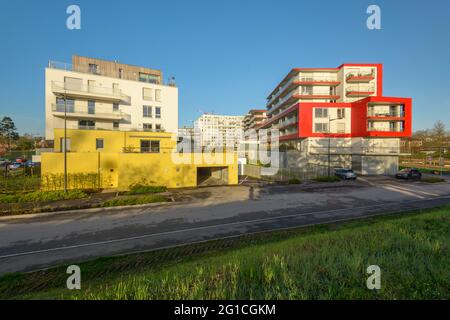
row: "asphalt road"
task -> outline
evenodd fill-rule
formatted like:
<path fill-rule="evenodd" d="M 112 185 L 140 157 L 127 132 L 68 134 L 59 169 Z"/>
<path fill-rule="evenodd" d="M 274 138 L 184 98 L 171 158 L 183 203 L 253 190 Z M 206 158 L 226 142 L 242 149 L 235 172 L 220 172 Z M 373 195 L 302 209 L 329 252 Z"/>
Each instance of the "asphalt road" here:
<path fill-rule="evenodd" d="M 146 208 L 109 209 L 99 212 L 83 212 L 63 213 L 17 219 L 0 219 L 0 274 L 19 271 L 30 271 L 64 263 L 79 262 L 97 257 L 149 250 L 267 230 L 296 227 L 354 219 L 386 213 L 433 207 L 450 203 L 450 183 L 432 184 L 418 182 L 400 181 L 382 177 L 361 179 L 357 182 L 345 181 L 325 188 L 314 186 L 276 186 L 260 188 L 247 186 L 231 187 L 204 188 L 192 191 L 181 191 L 175 197 L 189 201 Z"/>

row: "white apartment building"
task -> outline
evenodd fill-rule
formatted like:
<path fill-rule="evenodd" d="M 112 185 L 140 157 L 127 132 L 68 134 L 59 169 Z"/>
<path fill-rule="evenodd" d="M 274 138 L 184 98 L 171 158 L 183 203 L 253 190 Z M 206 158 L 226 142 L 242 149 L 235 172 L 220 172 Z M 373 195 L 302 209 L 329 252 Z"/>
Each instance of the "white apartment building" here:
<path fill-rule="evenodd" d="M 178 90 L 173 83 L 163 84 L 161 71 L 147 68 L 129 65 L 111 61 L 78 56 L 72 56 L 72 64 L 50 62 L 45 71 L 45 92 L 46 140 L 54 140 L 54 128 L 64 128 L 64 120 L 68 129 L 116 130 L 127 131 L 162 131 L 176 133 L 178 128 Z"/>
<path fill-rule="evenodd" d="M 216 114 L 202 114 L 194 123 L 195 132 L 199 134 L 201 145 L 204 147 L 211 147 L 232 146 L 237 149 L 242 139 L 243 131 L 243 124 L 244 116 L 214 115 Z"/>

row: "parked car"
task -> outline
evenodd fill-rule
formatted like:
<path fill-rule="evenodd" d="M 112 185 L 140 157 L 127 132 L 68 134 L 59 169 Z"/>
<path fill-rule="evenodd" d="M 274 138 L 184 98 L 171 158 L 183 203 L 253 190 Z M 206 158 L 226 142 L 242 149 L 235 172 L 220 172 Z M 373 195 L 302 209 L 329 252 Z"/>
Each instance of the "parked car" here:
<path fill-rule="evenodd" d="M 398 179 L 407 179 L 405 180 L 414 179 L 421 179 L 422 175 L 422 174 L 418 169 L 412 168 L 405 168 L 401 170 L 394 176 Z"/>
<path fill-rule="evenodd" d="M 7 165 L 11 163 L 8 159 L 4 158 L 0 158 L 0 166 L 3 166 Z"/>
<path fill-rule="evenodd" d="M 357 179 L 357 176 L 352 169 L 348 169 L 340 168 L 339 169 L 335 169 L 335 176 L 336 176 L 342 179 L 346 180 L 350 179 L 355 180 Z"/>
<path fill-rule="evenodd" d="M 23 166 L 23 164 L 19 162 L 14 162 L 10 164 L 8 165 L 10 166 L 8 166 L 10 170 L 13 170 L 18 169 Z"/>
<path fill-rule="evenodd" d="M 20 156 L 16 158 L 15 161 L 17 163 L 24 163 L 28 160 L 24 157 Z"/>

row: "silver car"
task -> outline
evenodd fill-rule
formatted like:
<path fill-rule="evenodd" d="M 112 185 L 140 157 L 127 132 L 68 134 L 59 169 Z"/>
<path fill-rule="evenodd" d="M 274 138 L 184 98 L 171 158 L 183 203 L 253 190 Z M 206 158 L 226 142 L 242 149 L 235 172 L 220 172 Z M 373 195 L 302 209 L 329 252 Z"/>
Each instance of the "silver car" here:
<path fill-rule="evenodd" d="M 352 169 L 345 169 L 341 168 L 343 169 L 335 169 L 335 175 L 340 178 L 346 180 L 356 180 L 357 178 L 357 176 Z"/>

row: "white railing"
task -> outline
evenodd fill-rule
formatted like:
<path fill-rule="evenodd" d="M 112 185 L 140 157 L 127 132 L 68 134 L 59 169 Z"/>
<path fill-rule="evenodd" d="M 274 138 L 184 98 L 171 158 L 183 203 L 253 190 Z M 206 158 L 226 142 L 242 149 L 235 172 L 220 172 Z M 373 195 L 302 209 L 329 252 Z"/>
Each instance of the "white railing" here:
<path fill-rule="evenodd" d="M 67 104 L 67 113 L 72 114 L 92 115 L 94 117 L 115 117 L 120 118 L 125 120 L 130 119 L 131 115 L 130 115 L 119 110 L 112 110 L 112 108 L 108 108 L 96 106 L 93 110 L 93 112 L 90 112 L 88 106 L 86 105 L 71 104 Z M 64 113 L 65 109 L 65 104 L 52 104 L 52 111 L 57 112 Z"/>
<path fill-rule="evenodd" d="M 369 127 L 367 130 L 370 132 L 404 132 L 404 129 L 402 128 L 387 128 L 383 127 L 379 128 Z"/>
<path fill-rule="evenodd" d="M 95 95 L 109 96 L 115 98 L 117 98 L 128 103 L 131 101 L 131 97 L 126 95 L 122 93 L 121 89 L 116 88 L 102 87 L 81 84 L 77 83 L 63 82 L 52 81 L 52 91 L 62 92 L 71 91 Z"/>

